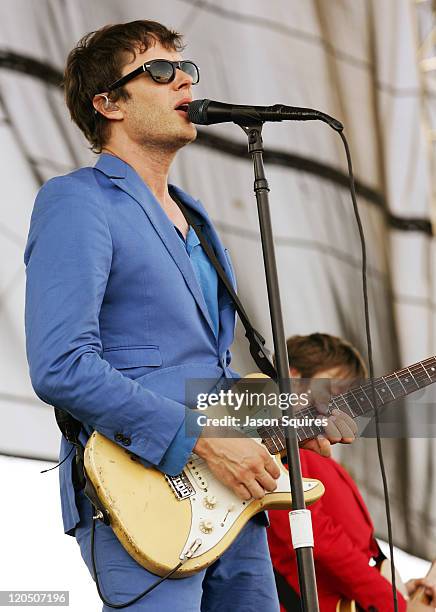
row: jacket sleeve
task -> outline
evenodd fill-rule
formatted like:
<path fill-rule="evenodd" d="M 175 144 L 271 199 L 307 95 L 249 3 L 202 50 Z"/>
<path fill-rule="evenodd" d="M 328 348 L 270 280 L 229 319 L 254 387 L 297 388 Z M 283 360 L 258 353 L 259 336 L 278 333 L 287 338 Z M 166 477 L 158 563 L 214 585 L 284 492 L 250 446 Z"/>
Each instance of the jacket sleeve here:
<path fill-rule="evenodd" d="M 158 467 L 166 454 L 172 457 L 166 471 L 176 474 L 182 469 L 197 437 L 187 439 L 182 433 L 186 409 L 184 405 L 146 389 L 134 381 L 124 376 L 102 358 L 102 345 L 99 333 L 99 314 L 110 272 L 112 257 L 112 240 L 103 206 L 95 192 L 74 177 L 59 177 L 48 182 L 39 192 L 32 216 L 25 256 L 27 280 L 25 317 L 27 353 L 32 384 L 36 393 L 44 402 L 64 409 L 87 426 L 124 445 L 148 463 Z"/>

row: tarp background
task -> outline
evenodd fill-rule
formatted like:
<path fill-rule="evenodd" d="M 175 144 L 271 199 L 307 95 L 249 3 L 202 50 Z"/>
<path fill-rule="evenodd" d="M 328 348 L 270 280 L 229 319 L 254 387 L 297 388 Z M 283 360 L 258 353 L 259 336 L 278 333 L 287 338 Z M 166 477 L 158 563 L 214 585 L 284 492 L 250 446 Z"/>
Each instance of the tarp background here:
<path fill-rule="evenodd" d="M 369 255 L 368 279 L 376 375 L 436 354 L 434 243 L 430 220 L 431 177 L 424 129 L 422 86 L 416 59 L 416 10 L 408 0 L 277 0 L 267 3 L 257 0 L 165 0 L 86 1 L 82 0 L 4 0 L 0 5 L 0 177 L 1 201 L 0 234 L 0 406 L 1 412 L 0 453 L 53 460 L 57 457 L 58 435 L 50 408 L 36 399 L 28 379 L 23 328 L 24 268 L 22 258 L 34 196 L 42 181 L 94 160 L 83 138 L 71 123 L 57 83 L 69 50 L 82 35 L 107 23 L 143 18 L 156 19 L 183 32 L 189 45 L 184 55 L 199 62 L 202 77 L 194 96 L 239 103 L 273 104 L 278 102 L 321 109 L 344 122 L 351 147 Z M 266 157 L 286 333 L 330 332 L 348 338 L 366 355 L 360 269 L 361 256 L 355 221 L 345 181 L 346 165 L 341 140 L 327 126 L 317 123 L 267 125 L 264 130 Z M 203 128 L 196 143 L 179 154 L 170 178 L 205 203 L 232 255 L 241 296 L 254 322 L 272 347 L 251 164 L 246 152 L 246 136 L 234 125 Z M 436 512 L 434 439 L 385 440 L 384 445 L 392 502 L 395 544 L 427 559 L 435 555 Z M 350 448 L 339 449 L 339 455 L 357 479 L 372 512 L 379 535 L 386 536 L 383 500 L 374 440 L 361 440 Z M 233 361 L 241 373 L 254 370 L 239 326 Z"/>

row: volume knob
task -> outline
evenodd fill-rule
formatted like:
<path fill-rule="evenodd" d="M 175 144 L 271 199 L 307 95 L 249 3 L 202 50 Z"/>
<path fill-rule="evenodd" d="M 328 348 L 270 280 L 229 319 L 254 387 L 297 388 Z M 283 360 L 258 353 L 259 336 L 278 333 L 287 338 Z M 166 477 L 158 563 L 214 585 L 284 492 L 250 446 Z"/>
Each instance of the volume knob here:
<path fill-rule="evenodd" d="M 208 509 L 213 509 L 217 504 L 217 500 L 216 496 L 212 495 L 206 495 L 203 501 L 204 506 Z"/>
<path fill-rule="evenodd" d="M 200 529 L 203 533 L 208 534 L 212 532 L 213 530 L 213 524 L 211 521 L 207 520 L 202 520 L 199 525 Z"/>

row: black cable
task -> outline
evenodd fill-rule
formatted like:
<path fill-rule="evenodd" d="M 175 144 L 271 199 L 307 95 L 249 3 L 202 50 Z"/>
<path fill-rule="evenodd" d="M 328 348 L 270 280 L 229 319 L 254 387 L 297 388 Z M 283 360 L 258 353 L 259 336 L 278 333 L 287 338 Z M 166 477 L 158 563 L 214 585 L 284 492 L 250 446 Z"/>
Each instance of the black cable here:
<path fill-rule="evenodd" d="M 98 578 L 95 557 L 95 525 L 98 518 L 93 515 L 91 531 L 91 556 L 94 578 L 98 594 L 103 603 L 110 608 L 120 609 L 128 607 L 146 595 L 150 592 L 165 580 L 171 577 L 183 564 L 186 559 L 184 559 L 176 566 L 165 575 L 159 579 L 144 591 L 125 603 L 116 604 L 111 602 L 106 599 L 102 592 Z M 41 471 L 40 473 L 44 473 L 56 469 L 66 461 L 76 447 L 73 445 L 69 452 L 63 460 L 57 465 L 46 470 Z M 94 507 L 92 512 L 97 513 L 97 511 Z"/>
<path fill-rule="evenodd" d="M 182 560 L 178 565 L 165 575 L 159 579 L 144 591 L 125 603 L 113 603 L 108 601 L 102 593 L 97 574 L 95 558 L 95 526 L 97 518 L 93 517 L 93 520 L 91 530 L 91 553 L 92 567 L 98 593 L 99 596 L 103 603 L 110 608 L 121 609 L 129 606 L 136 602 L 150 592 L 165 580 L 169 578 L 180 568 L 184 561 Z"/>
<path fill-rule="evenodd" d="M 368 301 L 367 280 L 366 270 L 367 266 L 367 259 L 365 239 L 363 228 L 357 204 L 354 180 L 350 150 L 345 136 L 342 131 L 337 130 L 343 142 L 347 159 L 348 168 L 352 201 L 360 238 L 362 254 L 362 282 L 364 302 L 364 307 L 368 360 L 376 429 L 377 449 L 382 479 L 388 532 L 388 539 L 390 554 L 390 560 L 392 579 L 392 587 L 394 607 L 394 612 L 398 612 L 398 605 L 395 572 L 391 517 L 389 496 L 387 480 L 383 456 L 379 424 L 379 413 L 374 384 L 374 374 Z"/>
<path fill-rule="evenodd" d="M 40 471 L 40 474 L 42 474 L 55 469 L 59 467 L 68 459 L 75 447 L 73 446 L 70 450 L 69 452 L 63 460 L 59 463 L 51 468 Z"/>

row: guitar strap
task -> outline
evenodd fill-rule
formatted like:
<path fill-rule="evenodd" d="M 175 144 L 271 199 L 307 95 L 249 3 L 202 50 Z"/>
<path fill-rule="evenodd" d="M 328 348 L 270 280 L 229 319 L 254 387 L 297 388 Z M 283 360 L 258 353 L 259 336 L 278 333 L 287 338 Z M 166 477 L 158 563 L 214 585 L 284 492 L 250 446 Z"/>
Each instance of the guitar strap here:
<path fill-rule="evenodd" d="M 79 435 L 82 428 L 82 424 L 70 414 L 66 411 L 54 406 L 54 411 L 57 424 L 63 435 L 76 451 L 74 459 L 72 472 L 73 484 L 75 491 L 82 490 L 91 502 L 105 524 L 109 526 L 109 516 L 105 507 L 101 504 L 96 491 L 91 481 L 87 476 L 84 466 L 84 448 L 82 443 L 80 442 Z M 68 457 L 71 451 L 59 464 L 63 463 Z"/>
<path fill-rule="evenodd" d="M 250 354 L 261 372 L 275 380 L 277 379 L 277 372 L 269 357 L 269 352 L 265 347 L 265 340 L 262 336 L 251 324 L 247 314 L 239 298 L 234 290 L 232 285 L 213 250 L 202 231 L 201 226 L 184 204 L 180 200 L 172 189 L 171 196 L 178 205 L 186 220 L 195 232 L 202 246 L 233 302 L 237 312 L 245 329 L 245 335 L 249 342 Z"/>

